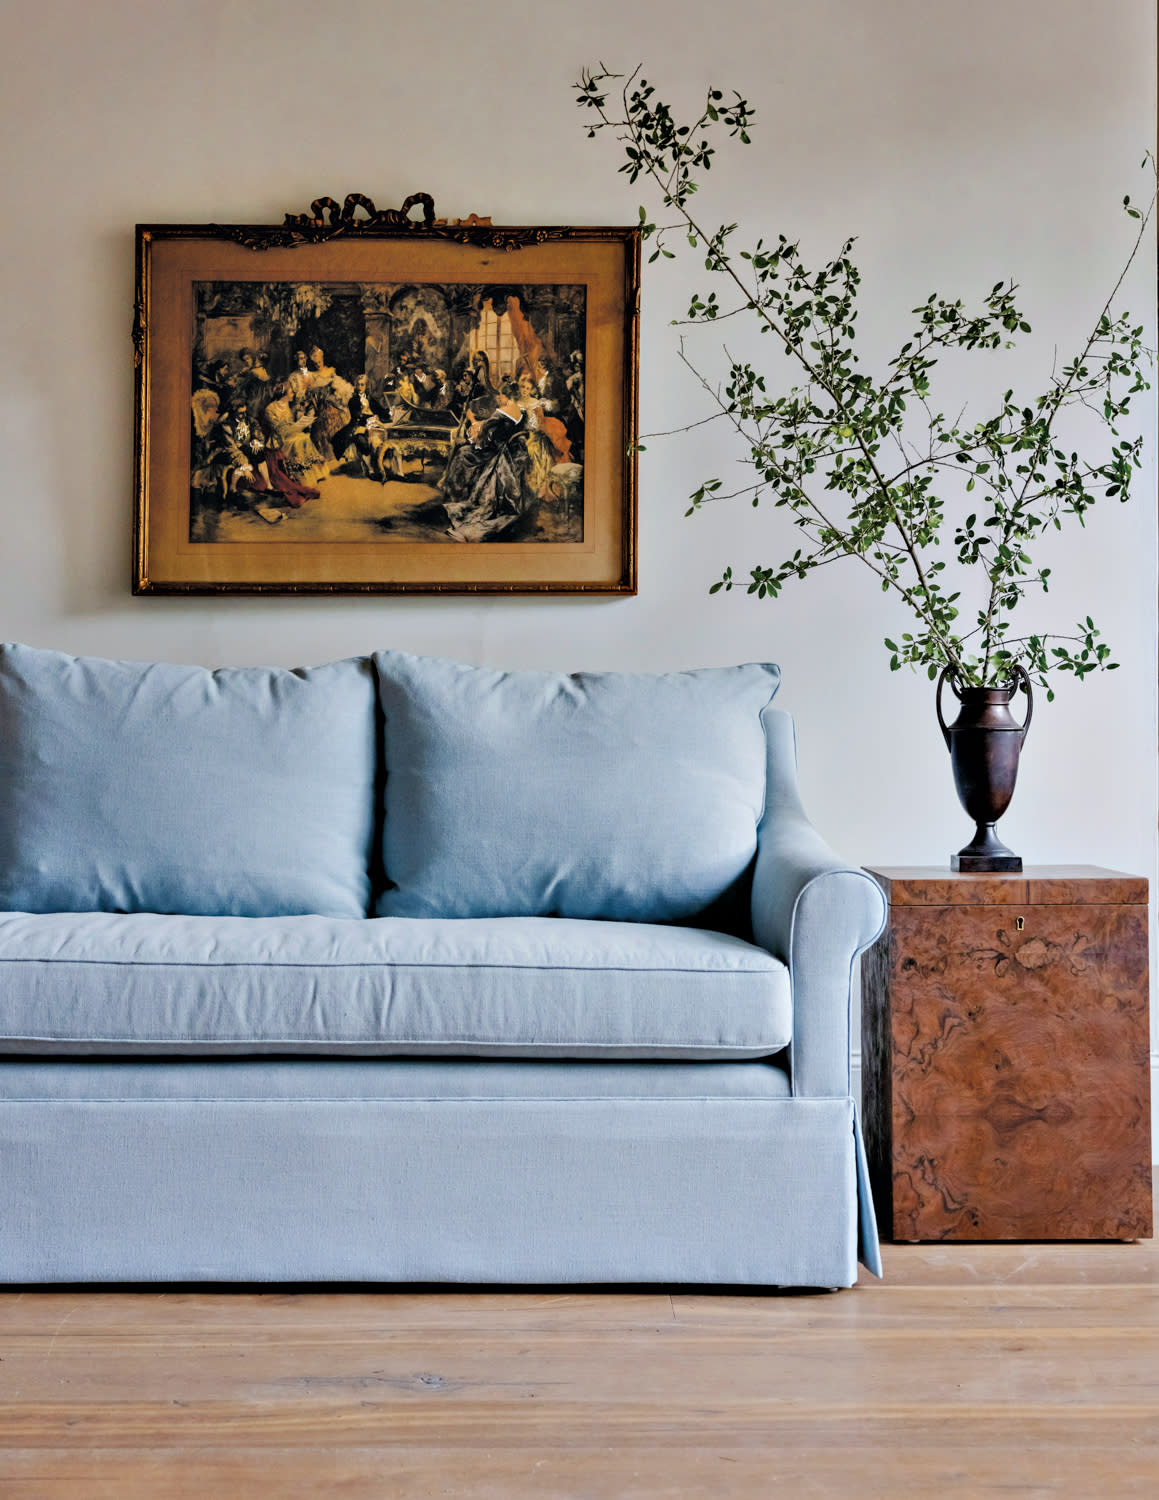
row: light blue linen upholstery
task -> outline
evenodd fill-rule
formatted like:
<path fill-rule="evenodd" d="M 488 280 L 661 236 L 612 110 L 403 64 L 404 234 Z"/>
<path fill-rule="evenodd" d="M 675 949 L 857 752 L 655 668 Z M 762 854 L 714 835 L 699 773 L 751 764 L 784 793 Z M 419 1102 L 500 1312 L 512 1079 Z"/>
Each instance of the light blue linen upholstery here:
<path fill-rule="evenodd" d="M 851 988 L 853 960 L 877 938 L 888 915 L 882 891 L 870 875 L 850 867 L 827 846 L 805 816 L 798 792 L 794 727 L 788 714 L 770 709 L 763 714 L 768 746 L 767 804 L 759 835 L 759 849 L 752 890 L 753 933 L 757 942 L 789 964 L 792 982 L 793 1036 L 791 1051 L 793 1090 L 796 1096 L 848 1096 L 851 1091 Z"/>
<path fill-rule="evenodd" d="M 199 667 L 101 660 L 7 644 L 0 649 L 0 909 L 20 911 L 139 911 L 256 916 L 302 913 L 354 918 L 368 911 L 376 769 L 375 690 L 369 662 L 352 660 L 307 669 L 251 668 L 210 671 Z"/>
<path fill-rule="evenodd" d="M 789 964 L 792 990 L 793 1038 L 790 1048 L 790 1069 L 794 1099 L 847 1099 L 854 1114 L 861 1259 L 876 1276 L 883 1273 L 862 1138 L 851 1094 L 851 1015 L 853 963 L 883 930 L 888 911 L 879 885 L 863 871 L 851 868 L 825 844 L 804 813 L 799 797 L 794 726 L 788 714 L 769 708 L 763 715 L 768 747 L 767 798 L 752 889 L 753 932 L 756 941 Z"/>
<path fill-rule="evenodd" d="M 331 1101 L 568 1099 L 715 1100 L 789 1099 L 791 1089 L 783 1057 L 752 1062 L 601 1062 L 566 1060 L 391 1059 L 265 1058 L 258 1061 L 242 1058 L 168 1061 L 0 1058 L 0 1102 L 43 1103 L 47 1100 L 103 1102 L 232 1101 L 263 1102 L 273 1100 Z"/>
<path fill-rule="evenodd" d="M 882 1269 L 849 1073 L 850 968 L 885 916 L 878 886 L 833 856 L 806 821 L 798 798 L 791 721 L 769 708 L 776 668 L 644 678 L 492 674 L 385 653 L 382 701 L 406 750 L 386 795 L 402 831 L 399 899 L 499 904 L 495 919 L 365 918 L 374 734 L 373 685 L 358 662 L 234 684 L 227 674 L 80 661 L 14 648 L 0 667 L 0 878 L 63 889 L 80 869 L 90 888 L 122 905 L 173 897 L 190 915 L 49 912 L 0 916 L 0 1281 L 258 1281 L 641 1282 L 843 1287 L 855 1280 L 858 1245 L 870 1270 Z M 194 887 L 223 902 L 360 894 L 341 914 L 197 915 Z M 694 918 L 723 895 L 747 894 L 757 945 L 690 926 L 656 927 L 639 914 Z M 112 693 L 128 733 L 112 713 L 86 756 L 79 723 L 122 667 L 135 687 Z M 516 902 L 552 911 L 591 906 L 624 922 L 507 913 Z M 117 795 L 143 761 L 146 806 L 126 811 Z M 162 804 L 184 789 L 192 831 Z M 275 705 L 297 725 L 297 741 L 273 726 Z M 449 724 L 453 754 L 439 757 L 436 737 Z M 254 756 L 269 755 L 272 781 L 254 773 Z M 357 782 L 361 811 L 340 798 Z M 417 712 L 397 701 L 414 687 Z M 173 841 L 190 839 L 190 866 Z M 523 710 L 536 733 L 519 738 Z"/>
<path fill-rule="evenodd" d="M 378 902 L 379 915 L 419 917 L 558 916 L 652 922 L 695 918 L 744 881 L 756 850 L 756 828 L 764 804 L 765 744 L 759 716 L 780 682 L 776 666 L 753 665 L 652 676 L 610 673 L 503 672 L 388 651 L 375 655 L 385 719 L 384 865 L 389 886 Z"/>
<path fill-rule="evenodd" d="M 0 1065 L 0 1158 L 4 1163 L 4 1211 L 0 1218 L 0 1279 L 10 1282 L 162 1280 L 255 1281 L 351 1280 L 546 1283 L 637 1282 L 844 1286 L 856 1279 L 856 1162 L 851 1100 L 785 1098 L 770 1090 L 777 1071 L 761 1063 L 734 1064 L 727 1092 L 714 1093 L 713 1065 L 634 1064 L 567 1065 L 584 1072 L 583 1095 L 564 1088 L 547 1095 L 534 1080 L 553 1065 L 479 1063 L 475 1080 L 452 1087 L 441 1065 L 410 1063 L 140 1064 L 110 1091 L 109 1064 L 80 1064 Z M 333 1081 L 340 1069 L 358 1069 L 366 1098 L 353 1098 Z M 209 1071 L 229 1076 L 224 1091 L 205 1087 Z M 411 1081 L 419 1068 L 429 1068 L 423 1097 Z"/>
<path fill-rule="evenodd" d="M 93 914 L 0 915 L 0 1052 L 78 1055 L 314 1053 L 623 1058 L 740 1058 L 775 1054 L 793 1033 L 787 970 L 765 951 L 738 939 L 691 928 L 540 918 L 457 920 L 189 917 Z"/>

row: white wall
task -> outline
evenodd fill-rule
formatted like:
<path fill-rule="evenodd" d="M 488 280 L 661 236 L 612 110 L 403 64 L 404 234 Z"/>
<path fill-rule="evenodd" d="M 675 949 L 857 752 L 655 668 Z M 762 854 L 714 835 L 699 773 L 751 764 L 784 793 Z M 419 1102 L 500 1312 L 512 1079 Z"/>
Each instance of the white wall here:
<path fill-rule="evenodd" d="M 383 645 L 513 666 L 664 668 L 771 657 L 785 670 L 781 702 L 798 716 L 806 802 L 823 832 L 855 862 L 940 863 L 966 838 L 925 679 L 889 674 L 880 637 L 905 625 L 855 565 L 828 570 L 773 604 L 705 592 L 722 567 L 778 559 L 791 543 L 776 512 L 731 506 L 684 521 L 685 496 L 696 478 L 731 467 L 731 449 L 708 428 L 693 438 L 651 443 L 640 470 L 640 596 L 628 600 L 413 599 L 183 600 L 130 598 L 132 229 L 135 222 L 275 221 L 319 196 L 365 191 L 382 206 L 430 190 L 443 214 L 490 213 L 498 223 L 634 222 L 637 202 L 610 142 L 588 140 L 569 88 L 584 64 L 645 65 L 660 88 L 691 105 L 708 82 L 741 89 L 759 109 L 755 145 L 718 158 L 704 208 L 759 232 L 796 235 L 818 256 L 858 233 L 866 357 L 898 341 L 907 311 L 932 290 L 971 296 L 1010 274 L 1020 281 L 1034 334 L 1009 367 L 1029 391 L 1085 332 L 1120 265 L 1130 235 L 1118 201 L 1147 191 L 1138 163 L 1155 136 L 1155 9 L 1141 0 L 718 0 L 614 0 L 400 4 L 385 0 L 195 0 L 174 9 L 148 0 L 7 0 L 2 79 L 5 296 L 0 314 L 0 635 L 67 650 L 219 663 L 314 662 Z M 1156 493 L 1153 403 L 1141 416 L 1149 454 L 1131 507 L 1109 506 L 1056 550 L 1056 590 L 1036 623 L 1062 625 L 1090 611 L 1123 667 L 1040 705 L 1004 836 L 1030 862 L 1088 861 L 1156 874 Z M 679 262 L 646 272 L 640 380 L 644 431 L 703 414 L 668 325 L 705 274 Z M 1150 246 L 1128 277 L 1125 300 L 1155 335 L 1155 261 Z M 961 390 L 979 403 L 1008 380 L 1003 368 L 980 360 Z"/>

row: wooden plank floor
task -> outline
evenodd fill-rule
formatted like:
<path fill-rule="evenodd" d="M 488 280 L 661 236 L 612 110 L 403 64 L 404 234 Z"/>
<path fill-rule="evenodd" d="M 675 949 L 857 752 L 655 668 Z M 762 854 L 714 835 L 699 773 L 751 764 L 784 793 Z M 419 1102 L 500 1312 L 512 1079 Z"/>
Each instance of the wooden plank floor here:
<path fill-rule="evenodd" d="M 398 1292 L 13 1291 L 0 1294 L 0 1495 L 5 1500 L 207 1500 L 253 1497 L 610 1497 L 614 1500 L 695 1496 L 1159 1496 L 1159 1250 L 1153 1241 L 1124 1245 L 886 1246 L 884 1283 L 865 1276 L 853 1292 L 811 1295 L 738 1296 L 656 1291 Z"/>

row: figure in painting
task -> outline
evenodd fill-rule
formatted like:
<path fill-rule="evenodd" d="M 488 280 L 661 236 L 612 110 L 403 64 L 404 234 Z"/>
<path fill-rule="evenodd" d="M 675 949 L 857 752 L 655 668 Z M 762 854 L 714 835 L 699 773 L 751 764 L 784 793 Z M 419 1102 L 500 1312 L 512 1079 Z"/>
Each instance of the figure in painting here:
<path fill-rule="evenodd" d="M 286 499 L 276 488 L 285 475 L 279 475 L 274 460 L 251 421 L 243 399 L 238 395 L 223 412 L 216 391 L 203 390 L 193 393 L 192 406 L 194 428 L 191 459 L 191 489 L 205 511 L 212 515 L 237 506 L 240 496 L 245 495 L 244 509 L 251 506 L 263 520 L 272 523 L 282 520 L 283 512 L 267 502 L 296 503 Z M 291 493 L 299 488 L 287 481 L 286 487 Z M 305 498 L 315 497 L 318 492 L 309 490 Z"/>
<path fill-rule="evenodd" d="M 265 446 L 252 423 L 245 399 L 239 394 L 220 420 L 220 429 L 228 444 L 231 460 L 223 475 L 223 491 L 226 496 L 235 495 L 239 489 L 261 493 L 268 491 L 271 483 L 265 455 Z"/>
<path fill-rule="evenodd" d="M 437 367 L 434 372 L 436 385 L 435 392 L 431 403 L 434 410 L 446 411 L 451 408 L 453 397 L 453 389 L 445 370 Z"/>
<path fill-rule="evenodd" d="M 570 356 L 570 371 L 565 382 L 567 397 L 564 417 L 575 455 L 582 458 L 585 415 L 585 392 L 584 355 L 582 350 L 574 349 Z"/>
<path fill-rule="evenodd" d="M 286 506 L 297 510 L 308 499 L 317 498 L 318 492 L 293 481 L 280 466 L 278 450 L 264 441 L 258 429 L 251 419 L 244 400 L 239 396 L 223 419 L 222 428 L 230 444 L 234 462 L 223 479 L 227 505 L 244 497 L 257 516 L 268 524 L 278 524 L 284 519 Z"/>
<path fill-rule="evenodd" d="M 325 463 L 309 433 L 314 421 L 314 414 L 312 408 L 300 417 L 295 417 L 288 382 L 277 382 L 272 389 L 272 398 L 262 413 L 263 422 L 269 437 L 269 446 L 278 453 L 280 466 L 287 476 L 299 485 L 308 485 L 310 481 L 325 477 Z"/>
<path fill-rule="evenodd" d="M 194 490 L 212 496 L 219 496 L 222 492 L 222 479 L 230 458 L 229 444 L 221 428 L 221 397 L 216 389 L 205 387 L 194 392 L 191 399 L 193 426 L 191 445 L 191 485 Z"/>
<path fill-rule="evenodd" d="M 212 391 L 222 400 L 227 399 L 233 390 L 234 380 L 228 359 L 216 359 L 196 369 L 194 379 L 196 389 Z"/>
<path fill-rule="evenodd" d="M 295 368 L 288 374 L 287 381 L 290 398 L 296 417 L 302 416 L 310 404 L 308 395 L 310 384 L 310 371 L 308 357 L 304 350 L 296 350 L 295 355 Z"/>
<path fill-rule="evenodd" d="M 531 464 L 526 415 L 516 401 L 502 396 L 491 415 L 484 420 L 470 408 L 467 413 L 467 440 L 453 451 L 440 486 L 444 508 L 451 523 L 447 534 L 457 541 L 476 542 L 495 540 L 525 514 L 535 498 L 528 482 Z"/>
<path fill-rule="evenodd" d="M 387 427 L 391 420 L 390 409 L 369 395 L 367 374 L 363 373 L 356 377 L 349 403 L 350 421 L 334 435 L 333 450 L 340 460 L 352 449 L 364 474 L 386 483 L 389 477 L 395 477 L 394 450 L 387 447 Z"/>
<path fill-rule="evenodd" d="M 470 363 L 468 384 L 465 392 L 466 404 L 480 416 L 489 416 L 496 408 L 499 394 L 492 383 L 490 361 L 484 350 L 475 351 Z"/>
<path fill-rule="evenodd" d="M 313 403 L 315 418 L 312 430 L 313 441 L 328 468 L 335 460 L 333 437 L 350 421 L 349 403 L 354 388 L 338 375 L 334 368 L 326 364 L 324 352 L 316 345 L 310 353 L 309 395 Z"/>
<path fill-rule="evenodd" d="M 550 413 L 555 403 L 546 401 L 537 389 L 531 375 L 525 372 L 518 379 L 516 402 L 526 415 L 528 431 L 528 448 L 530 461 L 529 482 L 534 493 L 541 499 L 549 498 L 552 472 L 557 464 L 570 462 L 571 445 L 564 424 Z"/>
<path fill-rule="evenodd" d="M 439 393 L 440 383 L 437 374 L 423 366 L 417 366 L 414 372 L 413 381 L 416 404 L 425 408 L 434 408 Z"/>
<path fill-rule="evenodd" d="M 409 355 L 404 354 L 400 357 L 393 383 L 394 393 L 397 399 L 399 417 L 404 417 L 406 409 L 417 405 L 417 394 L 413 377 L 412 363 Z"/>
<path fill-rule="evenodd" d="M 542 400 L 549 405 L 551 409 L 557 411 L 562 408 L 567 398 L 566 386 L 554 365 L 546 356 L 540 355 L 535 362 L 535 386 Z"/>
<path fill-rule="evenodd" d="M 267 390 L 270 380 L 269 371 L 256 359 L 252 350 L 244 347 L 240 352 L 239 357 L 241 368 L 236 378 L 236 392 L 244 402 L 247 411 L 251 417 L 257 417 L 267 400 Z"/>
<path fill-rule="evenodd" d="M 269 493 L 270 500 L 294 510 L 300 509 L 305 503 L 319 497 L 318 489 L 305 483 L 301 478 L 289 472 L 281 449 L 276 439 L 271 437 L 269 444 L 262 454 L 270 478 Z M 265 508 L 259 508 L 258 513 L 266 521 L 280 519 L 282 512 L 270 515 Z"/>
<path fill-rule="evenodd" d="M 462 420 L 465 412 L 470 405 L 471 392 L 474 384 L 471 368 L 467 366 L 462 369 L 452 387 L 447 409 L 453 414 L 457 421 Z"/>

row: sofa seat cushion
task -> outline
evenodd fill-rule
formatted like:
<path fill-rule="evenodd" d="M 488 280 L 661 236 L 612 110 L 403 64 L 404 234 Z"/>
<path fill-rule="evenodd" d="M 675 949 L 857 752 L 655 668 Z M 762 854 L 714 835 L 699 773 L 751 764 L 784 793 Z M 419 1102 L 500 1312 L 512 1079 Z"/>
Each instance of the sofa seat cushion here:
<path fill-rule="evenodd" d="M 772 1055 L 786 1047 L 791 1037 L 790 989 L 787 968 L 763 950 L 734 937 L 697 929 L 555 918 L 337 920 L 312 916 L 247 919 L 148 914 L 0 914 L 0 1053 L 49 1055 L 222 1055 L 273 1054 L 467 1056 L 551 1058 L 728 1060 Z"/>

